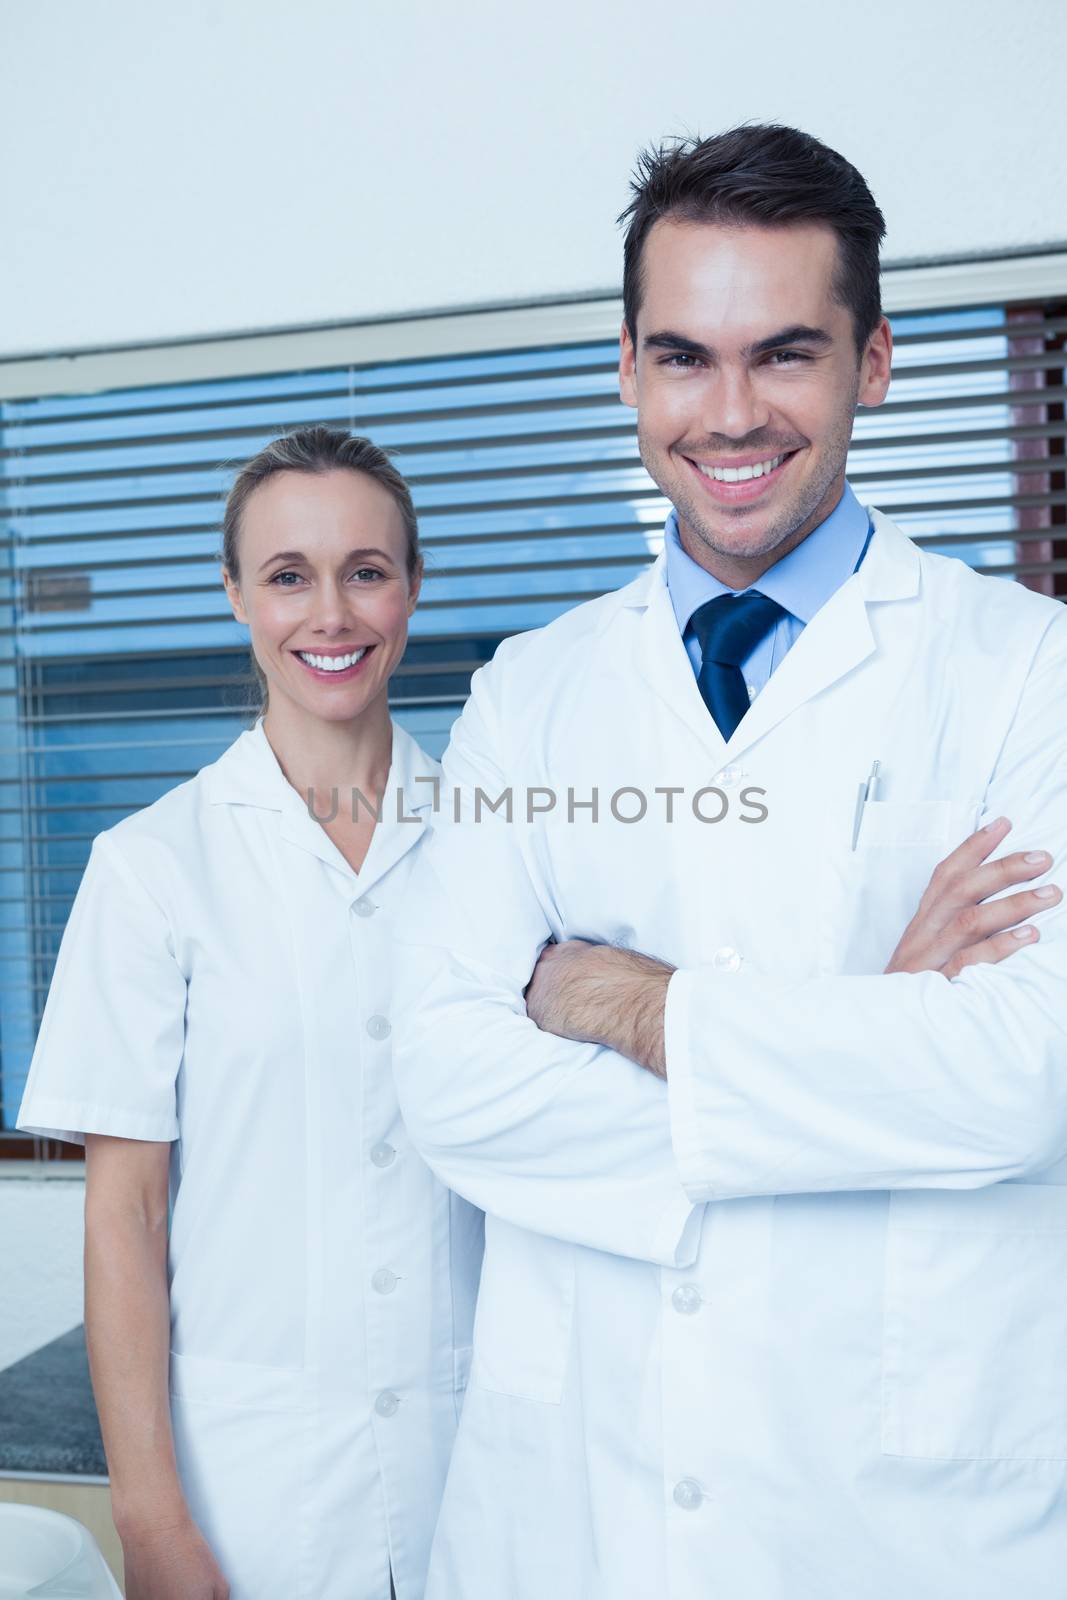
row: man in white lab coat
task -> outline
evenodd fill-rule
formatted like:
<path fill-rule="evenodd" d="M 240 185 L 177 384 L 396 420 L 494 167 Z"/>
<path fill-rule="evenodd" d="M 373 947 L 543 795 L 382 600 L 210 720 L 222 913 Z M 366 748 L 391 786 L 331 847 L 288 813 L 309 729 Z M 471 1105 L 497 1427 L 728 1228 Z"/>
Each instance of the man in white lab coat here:
<path fill-rule="evenodd" d="M 418 931 L 398 953 L 410 998 L 394 1061 L 409 1131 L 432 1168 L 489 1215 L 471 1380 L 437 1537 L 427 1600 L 900 1600 L 1061 1599 L 1067 1552 L 1067 928 L 1049 872 L 1067 852 L 1067 613 L 1057 602 L 920 550 L 883 515 L 860 509 L 843 476 L 854 411 L 885 397 L 891 342 L 877 296 L 881 215 L 856 169 L 795 129 L 750 127 L 646 156 L 628 217 L 621 388 L 638 415 L 642 459 L 673 505 L 661 556 L 632 583 L 504 645 L 476 677 L 446 757 L 442 815 L 420 863 Z M 962 922 L 977 958 L 951 962 L 937 944 Z M 924 900 L 924 946 L 901 933 L 943 858 Z"/>

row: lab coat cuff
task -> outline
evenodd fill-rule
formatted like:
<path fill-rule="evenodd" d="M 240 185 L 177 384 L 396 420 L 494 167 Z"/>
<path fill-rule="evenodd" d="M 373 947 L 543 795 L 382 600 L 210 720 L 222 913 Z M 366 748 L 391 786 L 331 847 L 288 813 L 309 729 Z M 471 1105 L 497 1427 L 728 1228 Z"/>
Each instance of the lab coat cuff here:
<path fill-rule="evenodd" d="M 16 1124 L 19 1131 L 84 1146 L 86 1134 L 99 1134 L 155 1142 L 172 1142 L 178 1138 L 177 1118 L 174 1114 L 146 1112 L 33 1095 L 23 1099 Z"/>

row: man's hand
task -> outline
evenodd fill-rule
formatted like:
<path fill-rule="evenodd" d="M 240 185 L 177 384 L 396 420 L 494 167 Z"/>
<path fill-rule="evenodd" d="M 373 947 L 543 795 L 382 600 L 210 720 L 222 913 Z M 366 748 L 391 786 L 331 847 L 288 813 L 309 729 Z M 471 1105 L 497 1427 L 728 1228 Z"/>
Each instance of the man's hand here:
<path fill-rule="evenodd" d="M 951 979 L 972 963 L 997 963 L 1039 937 L 1037 929 L 1023 920 L 1057 904 L 1063 895 L 1055 884 L 990 900 L 1001 889 L 1040 876 L 1052 863 L 1047 852 L 1016 853 L 986 864 L 986 858 L 1010 831 L 1011 823 L 1002 817 L 973 834 L 936 867 L 919 906 L 885 969 L 887 973 L 939 971 Z M 664 1016 L 667 987 L 674 968 L 646 955 L 581 940 L 569 940 L 544 947 L 525 992 L 528 1014 L 539 1027 L 558 1036 L 608 1046 L 661 1077 L 665 1077 Z"/>
<path fill-rule="evenodd" d="M 579 940 L 569 940 L 543 948 L 525 993 L 527 1013 L 540 1029 L 566 1038 L 605 1045 L 621 1053 L 661 1077 L 665 1076 L 663 1016 L 667 986 L 674 968 L 640 953 Z"/>
<path fill-rule="evenodd" d="M 1062 897 L 1059 887 L 1051 884 L 992 900 L 988 897 L 1011 885 L 1040 876 L 1052 865 L 1048 852 L 1015 853 L 986 864 L 986 858 L 1008 833 L 1012 823 L 1001 817 L 969 837 L 935 868 L 928 886 L 886 969 L 886 973 L 939 971 L 951 979 L 972 963 L 996 963 L 1040 937 L 1037 929 L 1024 920 L 1056 905 Z"/>

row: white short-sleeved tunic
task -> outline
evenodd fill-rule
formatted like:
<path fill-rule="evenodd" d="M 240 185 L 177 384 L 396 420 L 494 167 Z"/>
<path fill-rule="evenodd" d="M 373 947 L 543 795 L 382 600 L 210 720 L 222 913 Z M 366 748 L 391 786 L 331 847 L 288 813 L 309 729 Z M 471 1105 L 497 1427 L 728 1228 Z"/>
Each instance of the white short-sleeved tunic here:
<path fill-rule="evenodd" d="M 21 1128 L 80 1142 L 88 1132 L 172 1142 L 170 1259 L 172 1416 L 180 1473 L 190 1506 L 232 1586 L 233 1600 L 387 1600 L 392 1570 L 398 1600 L 420 1597 L 467 1368 L 481 1248 L 481 1215 L 440 1185 L 407 1142 L 391 1076 L 390 927 L 419 914 L 406 892 L 440 769 L 398 725 L 381 818 L 358 876 L 286 779 L 259 722 L 191 780 L 96 838 L 63 939 L 18 1121 Z"/>

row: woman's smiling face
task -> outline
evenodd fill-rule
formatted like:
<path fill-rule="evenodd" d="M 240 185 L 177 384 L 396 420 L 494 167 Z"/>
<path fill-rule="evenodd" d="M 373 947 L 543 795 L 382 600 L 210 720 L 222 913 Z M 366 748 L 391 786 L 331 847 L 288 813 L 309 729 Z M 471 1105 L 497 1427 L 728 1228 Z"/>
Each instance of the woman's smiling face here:
<path fill-rule="evenodd" d="M 250 628 L 253 653 L 267 681 L 272 707 L 285 700 L 309 716 L 334 722 L 351 721 L 387 695 L 388 682 L 406 648 L 409 619 L 417 602 L 421 573 L 409 577 L 407 536 L 401 510 L 390 492 L 368 474 L 346 468 L 317 473 L 280 471 L 253 490 L 242 512 L 239 537 L 239 580 L 224 568 L 224 582 L 235 617 Z"/>

